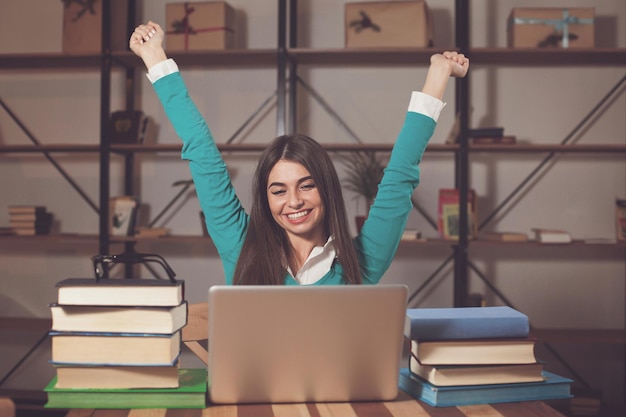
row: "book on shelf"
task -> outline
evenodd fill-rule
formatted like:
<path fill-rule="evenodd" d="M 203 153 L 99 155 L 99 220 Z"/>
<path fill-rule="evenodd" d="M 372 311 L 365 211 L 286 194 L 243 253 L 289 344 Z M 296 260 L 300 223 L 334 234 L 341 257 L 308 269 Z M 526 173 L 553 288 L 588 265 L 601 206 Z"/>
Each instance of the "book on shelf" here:
<path fill-rule="evenodd" d="M 184 280 L 177 280 L 173 282 L 169 280 L 141 279 L 137 278 L 125 279 L 115 279 L 111 278 L 98 280 L 91 278 L 68 278 L 57 283 L 57 304 L 66 305 L 89 305 L 94 306 L 98 305 L 111 306 L 178 306 L 184 301 Z"/>
<path fill-rule="evenodd" d="M 206 408 L 207 373 L 205 368 L 191 369 L 184 368 L 179 370 L 179 388 L 123 389 L 74 389 L 57 387 L 57 376 L 54 376 L 44 389 L 47 395 L 48 400 L 44 407 L 51 408 L 124 409 L 155 408 Z"/>
<path fill-rule="evenodd" d="M 443 239 L 455 240 L 459 240 L 460 222 L 460 218 L 459 189 L 440 189 L 438 197 L 438 231 Z M 476 193 L 471 188 L 468 192 L 467 204 L 468 228 L 468 236 L 473 239 L 477 234 L 477 206 Z"/>
<path fill-rule="evenodd" d="M 499 136 L 495 137 L 491 136 L 478 136 L 474 137 L 470 137 L 470 144 L 505 144 L 509 145 L 516 144 L 516 136 Z"/>
<path fill-rule="evenodd" d="M 111 365 L 120 366 L 124 365 L 131 366 L 170 366 L 175 364 L 180 355 L 181 331 L 169 335 L 165 334 L 113 333 L 89 332 L 63 332 L 49 331 L 52 349 L 51 361 L 52 365 Z"/>
<path fill-rule="evenodd" d="M 529 321 L 528 316 L 508 306 L 491 306 L 487 307 L 430 308 L 412 308 L 407 309 L 404 334 L 410 340 L 435 340 L 439 341 L 451 339 L 504 338 L 526 338 L 529 333 Z"/>
<path fill-rule="evenodd" d="M 483 239 L 491 241 L 510 242 L 524 242 L 529 240 L 527 233 L 520 232 L 504 231 L 502 232 L 489 232 L 485 233 L 480 236 Z"/>
<path fill-rule="evenodd" d="M 433 385 L 440 386 L 470 385 L 491 384 L 500 384 L 543 381 L 542 371 L 544 367 L 543 363 L 517 364 L 473 365 L 428 365 L 420 363 L 418 359 L 413 356 L 409 357 L 409 368 L 412 373 L 424 379 Z"/>
<path fill-rule="evenodd" d="M 504 136 L 504 128 L 499 126 L 495 127 L 486 127 L 469 129 L 468 134 L 469 138 L 499 138 Z"/>
<path fill-rule="evenodd" d="M 24 214 L 33 215 L 43 214 L 47 211 L 46 206 L 40 205 L 8 205 L 8 212 L 10 216 L 16 215 L 20 215 Z"/>
<path fill-rule="evenodd" d="M 616 239 L 619 241 L 626 241 L 626 198 L 616 197 L 615 202 L 616 216 L 615 220 L 616 226 Z"/>
<path fill-rule="evenodd" d="M 431 365 L 477 365 L 508 364 L 523 364 L 536 363 L 535 349 L 536 339 L 529 337 L 514 339 L 477 339 L 455 340 L 425 341 L 410 340 L 410 353 L 418 359 L 422 364 Z"/>
<path fill-rule="evenodd" d="M 547 371 L 543 371 L 544 381 L 508 384 L 487 384 L 456 386 L 436 386 L 421 378 L 412 374 L 408 368 L 401 368 L 399 378 L 399 388 L 413 397 L 435 407 L 456 406 L 509 402 L 536 401 L 571 398 L 571 388 L 572 380 Z"/>
<path fill-rule="evenodd" d="M 426 240 L 422 237 L 422 232 L 416 229 L 405 229 L 402 234 L 401 237 L 401 241 L 422 241 Z"/>
<path fill-rule="evenodd" d="M 33 215 L 17 215 L 10 218 L 9 223 L 17 235 L 46 235 L 50 233 L 53 220 L 53 214 L 48 212 L 41 215 L 37 215 L 31 219 L 21 219 L 25 217 Z M 18 220 L 14 218 L 18 216 Z"/>
<path fill-rule="evenodd" d="M 567 231 L 563 230 L 543 228 L 533 228 L 532 231 L 534 234 L 535 240 L 540 243 L 555 244 L 561 243 L 565 244 L 570 243 L 573 241 L 571 234 Z"/>
<path fill-rule="evenodd" d="M 106 306 L 86 306 L 51 304 L 50 308 L 52 320 L 51 330 L 63 332 L 91 332 L 126 333 L 171 334 L 181 329 L 187 323 L 187 301 L 183 302 L 177 306 L 172 307 L 132 306 L 120 306 L 116 307 Z"/>
<path fill-rule="evenodd" d="M 149 388 L 175 388 L 179 387 L 178 365 L 170 366 L 56 366 L 55 371 L 57 379 L 56 388 L 91 389 L 126 389 Z"/>

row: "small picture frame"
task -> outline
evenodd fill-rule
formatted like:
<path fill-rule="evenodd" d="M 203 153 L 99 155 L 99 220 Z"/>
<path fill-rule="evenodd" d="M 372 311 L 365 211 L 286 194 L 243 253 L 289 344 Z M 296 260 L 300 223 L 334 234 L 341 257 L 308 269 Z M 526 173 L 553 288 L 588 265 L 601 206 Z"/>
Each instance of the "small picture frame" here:
<path fill-rule="evenodd" d="M 110 223 L 110 234 L 113 236 L 130 236 L 134 235 L 137 211 L 138 207 L 138 198 L 131 196 L 119 196 L 110 198 L 109 211 Z"/>

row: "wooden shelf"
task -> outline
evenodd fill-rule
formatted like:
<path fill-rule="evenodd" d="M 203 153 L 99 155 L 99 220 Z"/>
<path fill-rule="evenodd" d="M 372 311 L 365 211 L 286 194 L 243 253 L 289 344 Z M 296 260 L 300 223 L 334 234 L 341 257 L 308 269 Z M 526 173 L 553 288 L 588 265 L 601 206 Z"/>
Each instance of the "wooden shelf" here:
<path fill-rule="evenodd" d="M 56 144 L 39 146 L 31 145 L 0 145 L 0 154 L 33 153 L 40 153 L 44 152 L 57 153 L 98 153 L 101 149 L 100 145 L 87 145 Z M 110 146 L 110 152 L 123 153 L 181 152 L 182 144 L 114 144 Z M 365 151 L 388 152 L 392 150 L 392 144 L 367 144 L 363 143 L 359 144 L 349 144 L 330 143 L 321 145 L 326 149 L 333 152 L 344 152 Z M 223 152 L 262 152 L 268 145 L 264 143 L 255 144 L 249 143 L 247 144 L 217 144 L 219 150 Z M 452 152 L 458 149 L 458 145 L 432 144 L 428 146 L 427 151 L 432 152 Z"/>
<path fill-rule="evenodd" d="M 626 65 L 626 48 L 580 48 L 560 49 L 552 48 L 548 49 L 530 48 L 471 48 L 469 54 L 473 66 L 484 64 L 490 65 L 541 66 L 603 66 Z"/>
<path fill-rule="evenodd" d="M 626 65 L 626 49 L 622 48 L 559 49 L 511 48 L 472 48 L 469 53 L 473 65 L 490 64 L 524 66 L 578 66 Z M 289 48 L 286 55 L 298 64 L 332 65 L 373 65 L 377 66 L 400 65 L 428 65 L 430 55 L 447 48 Z M 265 49 L 239 49 L 208 51 L 175 52 L 169 55 L 182 67 L 200 66 L 204 68 L 219 67 L 275 67 L 278 59 L 278 50 L 273 48 Z M 0 54 L 0 69 L 44 69 L 99 68 L 103 57 L 99 54 L 66 54 L 58 52 L 47 53 Z M 143 67 L 141 60 L 130 51 L 115 51 L 111 53 L 112 64 L 124 67 Z"/>
<path fill-rule="evenodd" d="M 626 64 L 626 49 L 622 48 L 564 49 L 510 48 L 472 48 L 468 54 L 473 65 L 490 64 L 524 66 L 536 66 L 607 65 Z M 292 48 L 287 51 L 289 57 L 295 62 L 299 64 L 330 65 L 372 65 L 381 66 L 392 65 L 428 65 L 431 55 L 446 48 L 334 48 L 320 49 Z"/>
<path fill-rule="evenodd" d="M 499 152 L 522 153 L 544 153 L 548 152 L 565 153 L 626 153 L 626 144 L 621 145 L 617 144 L 595 144 L 591 145 L 583 144 L 564 145 L 558 144 L 478 144 L 469 146 L 470 152 Z"/>
<path fill-rule="evenodd" d="M 99 69 L 101 65 L 101 54 L 78 54 L 74 55 L 59 53 L 22 53 L 20 54 L 0 54 L 0 69 L 70 69 L 74 68 L 83 69 L 87 68 L 94 69 Z"/>
<path fill-rule="evenodd" d="M 188 67 L 199 66 L 203 68 L 226 67 L 248 67 L 252 68 L 265 67 L 274 67 L 277 65 L 278 53 L 276 49 L 232 49 L 228 50 L 202 51 L 173 52 L 168 54 L 169 57 L 174 59 L 180 67 Z M 143 63 L 132 51 L 121 51 L 112 53 L 113 62 L 128 67 L 136 67 L 145 68 Z"/>

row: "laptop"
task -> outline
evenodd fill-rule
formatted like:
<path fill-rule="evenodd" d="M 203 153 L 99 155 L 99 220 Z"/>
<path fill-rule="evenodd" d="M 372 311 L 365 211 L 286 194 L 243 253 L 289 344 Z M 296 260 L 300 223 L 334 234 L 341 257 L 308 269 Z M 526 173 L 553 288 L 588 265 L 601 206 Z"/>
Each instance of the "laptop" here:
<path fill-rule="evenodd" d="M 212 286 L 209 290 L 209 325 L 208 364 L 209 398 L 212 403 L 223 404 L 246 403 L 274 403 L 384 401 L 395 399 L 398 393 L 398 380 L 402 348 L 408 288 L 400 284 L 374 285 L 301 286 Z"/>

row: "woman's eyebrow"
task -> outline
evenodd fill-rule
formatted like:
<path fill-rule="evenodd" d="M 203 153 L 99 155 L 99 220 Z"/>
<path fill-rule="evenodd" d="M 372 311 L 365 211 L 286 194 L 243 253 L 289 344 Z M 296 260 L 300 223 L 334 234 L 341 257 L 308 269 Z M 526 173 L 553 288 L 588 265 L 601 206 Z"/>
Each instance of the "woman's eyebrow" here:
<path fill-rule="evenodd" d="M 306 181 L 314 179 L 313 178 L 313 177 L 309 175 L 301 178 L 297 180 L 297 184 L 300 184 Z M 268 188 L 270 188 L 274 186 L 284 187 L 287 184 L 280 182 L 276 181 L 271 183 L 268 185 Z"/>

